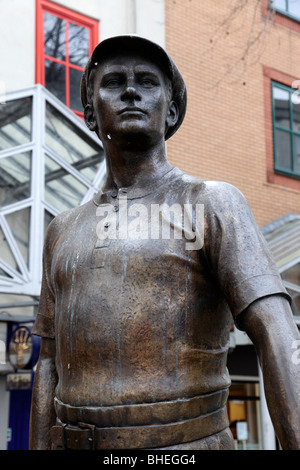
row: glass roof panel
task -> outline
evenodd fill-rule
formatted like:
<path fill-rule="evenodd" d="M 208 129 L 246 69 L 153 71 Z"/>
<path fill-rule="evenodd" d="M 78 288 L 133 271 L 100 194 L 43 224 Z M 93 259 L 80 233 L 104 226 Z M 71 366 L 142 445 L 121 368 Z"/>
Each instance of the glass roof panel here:
<path fill-rule="evenodd" d="M 104 154 L 100 145 L 96 143 L 91 139 L 82 131 L 50 104 L 46 102 L 46 127 L 45 142 L 48 147 L 60 157 L 64 159 L 66 162 L 92 182 L 98 170 L 104 159 Z"/>
<path fill-rule="evenodd" d="M 45 200 L 56 209 L 60 212 L 70 209 L 79 205 L 87 191 L 88 187 L 83 184 L 70 174 L 51 158 L 45 155 Z"/>
<path fill-rule="evenodd" d="M 10 266 L 17 271 L 20 272 L 20 270 L 18 266 L 12 251 L 9 244 L 8 243 L 5 235 L 1 227 L 0 228 L 0 257 L 6 264 Z"/>
<path fill-rule="evenodd" d="M 0 158 L 0 206 L 5 206 L 30 197 L 31 193 L 30 183 L 31 169 L 31 152 L 25 152 L 27 153 L 22 153 Z"/>
<path fill-rule="evenodd" d="M 31 129 L 32 97 L 27 97 L 21 99 L 9 101 L 5 103 L 1 104 L 0 125 L 0 150 L 11 148 L 20 145 L 25 144 L 31 141 Z"/>
<path fill-rule="evenodd" d="M 5 217 L 8 223 L 19 249 L 22 256 L 27 266 L 29 265 L 29 245 L 30 223 L 30 207 L 7 214 Z"/>

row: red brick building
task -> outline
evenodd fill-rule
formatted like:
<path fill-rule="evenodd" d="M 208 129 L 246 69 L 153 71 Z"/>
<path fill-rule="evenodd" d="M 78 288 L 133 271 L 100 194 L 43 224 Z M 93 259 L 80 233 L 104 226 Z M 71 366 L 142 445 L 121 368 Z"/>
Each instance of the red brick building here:
<path fill-rule="evenodd" d="M 287 288 L 293 297 L 293 313 L 299 326 L 300 298 L 300 132 L 299 119 L 300 107 L 297 87 L 300 83 L 300 64 L 298 58 L 300 47 L 300 1 L 278 0 L 230 0 L 202 2 L 194 0 L 165 0 L 166 46 L 185 77 L 188 93 L 188 105 L 186 118 L 181 128 L 168 144 L 168 153 L 170 161 L 189 173 L 205 179 L 225 180 L 239 188 L 249 201 L 257 221 L 267 239 Z M 275 444 L 265 442 L 264 427 L 259 430 L 258 421 L 263 418 L 263 408 L 258 411 L 258 398 L 262 393 L 257 384 L 258 371 L 253 349 L 242 336 L 227 360 L 233 382 L 228 404 L 228 409 L 233 432 L 237 432 L 236 423 L 247 422 L 249 432 L 247 446 L 255 448 L 264 440 L 264 449 Z M 234 335 L 240 334 L 235 330 Z"/>
<path fill-rule="evenodd" d="M 300 64 L 297 58 L 300 46 L 300 23 L 278 11 L 269 12 L 267 0 L 200 2 L 193 0 L 166 0 L 166 46 L 181 70 L 186 80 L 189 100 L 186 118 L 181 129 L 168 145 L 169 157 L 176 164 L 188 172 L 206 179 L 225 180 L 237 186 L 247 198 L 261 227 L 289 212 L 300 213 L 300 173 L 299 162 L 297 171 L 275 171 L 274 164 L 272 101 L 271 81 L 275 81 L 288 87 L 300 77 Z"/>

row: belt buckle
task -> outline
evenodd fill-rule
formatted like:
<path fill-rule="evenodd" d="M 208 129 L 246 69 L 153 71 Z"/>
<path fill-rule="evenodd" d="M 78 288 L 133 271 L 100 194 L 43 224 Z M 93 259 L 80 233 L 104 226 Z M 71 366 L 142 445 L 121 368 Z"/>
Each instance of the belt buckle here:
<path fill-rule="evenodd" d="M 84 429 L 88 429 L 90 432 L 90 436 L 88 439 L 89 446 L 89 450 L 95 450 L 95 430 L 96 426 L 81 422 L 78 422 L 77 424 L 79 428 Z"/>

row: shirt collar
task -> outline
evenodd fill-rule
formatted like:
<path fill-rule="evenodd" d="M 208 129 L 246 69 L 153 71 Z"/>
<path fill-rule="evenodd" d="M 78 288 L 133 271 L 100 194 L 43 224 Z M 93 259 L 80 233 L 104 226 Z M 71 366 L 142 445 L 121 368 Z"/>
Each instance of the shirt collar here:
<path fill-rule="evenodd" d="M 116 199 L 120 196 L 125 196 L 130 200 L 141 198 L 146 196 L 155 192 L 155 190 L 170 179 L 177 175 L 180 170 L 176 167 L 174 167 L 169 170 L 161 177 L 150 184 L 142 187 L 128 188 L 124 187 L 118 188 L 113 188 L 108 190 L 104 192 L 100 190 L 94 197 L 93 201 L 96 206 Z"/>

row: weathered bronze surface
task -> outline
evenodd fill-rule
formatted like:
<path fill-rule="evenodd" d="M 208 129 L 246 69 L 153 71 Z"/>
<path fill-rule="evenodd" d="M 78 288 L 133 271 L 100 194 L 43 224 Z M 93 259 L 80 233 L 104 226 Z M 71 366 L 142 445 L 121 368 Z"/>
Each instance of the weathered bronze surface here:
<path fill-rule="evenodd" d="M 181 125 L 186 110 L 186 92 L 183 78 L 171 58 L 157 45 L 138 37 L 117 37 L 102 42 L 95 50 L 85 70 L 81 90 L 87 126 L 102 140 L 106 156 L 107 178 L 101 191 L 89 203 L 57 216 L 49 227 L 44 250 L 44 271 L 39 311 L 33 331 L 42 337 L 41 352 L 34 383 L 31 419 L 30 448 L 35 449 L 233 449 L 233 441 L 228 425 L 225 406 L 230 381 L 226 365 L 230 327 L 233 321 L 251 337 L 261 361 L 270 413 L 281 444 L 285 449 L 300 449 L 299 365 L 292 362 L 293 345 L 299 334 L 293 320 L 288 297 L 273 260 L 244 197 L 237 189 L 226 183 L 202 180 L 186 174 L 168 162 L 164 143 Z"/>

